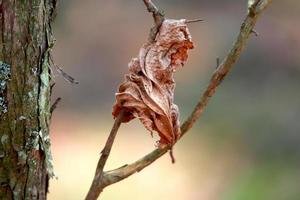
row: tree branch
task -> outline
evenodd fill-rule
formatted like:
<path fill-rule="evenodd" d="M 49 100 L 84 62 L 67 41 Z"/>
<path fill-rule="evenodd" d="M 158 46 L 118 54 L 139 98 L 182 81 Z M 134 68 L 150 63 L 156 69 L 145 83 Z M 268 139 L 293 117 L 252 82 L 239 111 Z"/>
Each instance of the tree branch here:
<path fill-rule="evenodd" d="M 59 96 L 51 106 L 50 109 L 50 113 L 52 114 L 54 110 L 55 110 L 58 104 L 61 100 L 61 96 L 60 98 Z"/>
<path fill-rule="evenodd" d="M 143 0 L 144 3 L 148 11 L 152 13 L 155 25 L 155 26 L 151 28 L 149 36 L 149 40 L 152 41 L 154 41 L 157 34 L 161 25 L 165 18 L 163 12 L 157 8 L 151 0 Z"/>
<path fill-rule="evenodd" d="M 154 21 L 156 26 L 159 27 L 162 23 L 164 19 L 164 15 L 162 11 L 157 8 L 151 0 L 143 0 L 144 3 L 147 8 L 148 12 L 151 12 L 153 16 Z"/>
<path fill-rule="evenodd" d="M 252 32 L 256 22 L 259 16 L 272 1 L 273 0 L 257 0 L 253 3 L 249 4 L 249 11 L 241 26 L 239 34 L 232 48 L 224 60 L 219 65 L 213 74 L 209 83 L 205 91 L 191 114 L 181 127 L 181 134 L 180 138 L 190 129 L 199 118 L 207 104 L 224 78 L 232 68 L 238 59 L 248 40 Z M 135 162 L 110 171 L 103 172 L 103 169 L 110 152 L 115 137 L 122 120 L 121 120 L 124 114 L 123 112 L 118 117 L 115 122 L 105 146 L 98 164 L 93 182 L 88 194 L 85 200 L 95 200 L 106 186 L 113 184 L 120 181 L 145 168 L 167 152 L 170 148 L 170 146 L 165 146 L 158 148 Z M 154 40 L 159 27 L 164 20 L 164 16 L 150 0 L 143 0 L 149 12 L 152 12 L 155 24 L 155 27 L 151 29 L 150 39 Z"/>
<path fill-rule="evenodd" d="M 217 68 L 213 74 L 211 78 L 210 82 L 198 103 L 192 113 L 184 123 L 181 127 L 181 130 L 183 134 L 187 132 L 194 124 L 198 120 L 209 100 L 211 96 L 215 93 L 216 89 L 230 70 L 234 65 L 238 59 L 248 40 L 250 35 L 252 33 L 258 17 L 273 0 L 262 0 L 257 2 L 259 3 L 251 5 L 248 9 L 254 11 L 249 13 L 241 25 L 240 32 L 232 48 L 226 57 Z"/>
<path fill-rule="evenodd" d="M 224 78 L 239 58 L 241 53 L 245 46 L 259 16 L 272 1 L 273 0 L 263 0 L 256 4 L 253 8 L 254 12 L 248 14 L 241 26 L 239 34 L 232 48 L 226 57 L 217 68 L 213 74 L 209 84 L 206 89 L 192 113 L 184 123 L 181 127 L 181 137 L 190 129 L 199 118 L 207 104 Z M 153 151 L 140 159 L 133 163 L 111 171 L 104 172 L 103 181 L 104 187 L 113 184 L 122 180 L 126 178 L 135 173 L 140 171 L 152 163 L 167 152 L 171 147 L 165 146 L 162 148 L 158 148 Z"/>
<path fill-rule="evenodd" d="M 112 128 L 109 136 L 107 140 L 104 148 L 101 152 L 101 156 L 98 162 L 95 175 L 91 186 L 88 193 L 86 197 L 86 200 L 93 200 L 97 199 L 99 195 L 102 191 L 104 187 L 100 187 L 102 186 L 103 170 L 110 153 L 115 138 L 119 128 L 122 122 L 122 119 L 124 115 L 124 113 L 122 110 L 116 119 Z"/>

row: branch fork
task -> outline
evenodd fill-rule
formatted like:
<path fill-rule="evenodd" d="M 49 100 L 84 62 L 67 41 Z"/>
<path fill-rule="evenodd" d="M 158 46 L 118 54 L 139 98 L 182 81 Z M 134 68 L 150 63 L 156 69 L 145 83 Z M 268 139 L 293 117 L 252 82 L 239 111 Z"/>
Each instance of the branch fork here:
<path fill-rule="evenodd" d="M 255 0 L 249 7 L 249 11 L 241 26 L 239 34 L 227 56 L 221 62 L 217 61 L 218 66 L 213 74 L 207 87 L 194 109 L 186 121 L 180 126 L 181 134 L 178 139 L 179 139 L 188 132 L 199 118 L 203 112 L 210 99 L 215 93 L 217 88 L 235 64 L 244 49 L 249 38 L 253 32 L 257 20 L 260 15 L 273 0 Z M 112 184 L 119 182 L 135 173 L 140 171 L 152 163 L 166 153 L 170 149 L 170 145 L 165 145 L 154 150 L 138 160 L 132 163 L 113 170 L 103 171 L 106 162 L 108 158 L 115 138 L 124 116 L 124 112 L 121 112 L 116 119 L 108 139 L 107 140 L 98 163 L 94 179 L 87 195 L 86 200 L 96 200 L 104 188 Z M 150 41 L 155 39 L 156 34 L 164 19 L 165 19 L 163 13 L 155 6 L 151 0 L 142 0 L 147 8 L 148 12 L 151 12 L 153 16 L 155 25 L 153 29 L 156 31 L 154 35 L 150 32 Z M 191 23 L 197 20 L 190 20 Z"/>

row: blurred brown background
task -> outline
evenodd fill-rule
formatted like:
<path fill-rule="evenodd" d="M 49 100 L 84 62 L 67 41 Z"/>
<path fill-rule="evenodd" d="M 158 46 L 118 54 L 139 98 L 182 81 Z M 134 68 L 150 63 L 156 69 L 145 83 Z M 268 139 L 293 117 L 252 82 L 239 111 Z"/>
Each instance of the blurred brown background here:
<path fill-rule="evenodd" d="M 172 165 L 169 157 L 165 156 L 141 172 L 121 182 L 106 188 L 102 196 L 102 200 L 119 199 L 150 200 L 200 200 L 300 200 L 300 194 L 300 65 L 300 1 L 293 0 L 275 1 L 263 14 L 256 27 L 260 37 L 253 36 L 235 67 L 220 87 L 197 124 L 175 147 L 176 164 Z M 127 63 L 137 55 L 139 49 L 146 40 L 152 23 L 151 15 L 147 13 L 141 0 L 71 0 L 60 1 L 55 26 L 55 35 L 57 40 L 54 50 L 55 62 L 79 81 L 80 85 L 70 85 L 57 74 L 54 98 L 61 96 L 63 100 L 54 113 L 51 128 L 52 149 L 56 174 L 58 178 L 50 181 L 50 200 L 69 200 L 83 199 L 92 180 L 99 155 L 113 122 L 111 110 L 117 88 L 127 70 Z M 176 75 L 177 84 L 175 101 L 180 109 L 182 122 L 193 108 L 216 66 L 216 57 L 223 59 L 237 35 L 241 23 L 246 13 L 247 1 L 227 0 L 188 0 L 161 0 L 156 2 L 169 18 L 204 18 L 205 22 L 189 25 L 196 48 L 190 52 L 188 61 L 184 68 L 179 70 Z M 155 141 L 136 119 L 128 124 L 122 125 L 106 169 L 115 168 L 138 159 L 153 149 Z"/>

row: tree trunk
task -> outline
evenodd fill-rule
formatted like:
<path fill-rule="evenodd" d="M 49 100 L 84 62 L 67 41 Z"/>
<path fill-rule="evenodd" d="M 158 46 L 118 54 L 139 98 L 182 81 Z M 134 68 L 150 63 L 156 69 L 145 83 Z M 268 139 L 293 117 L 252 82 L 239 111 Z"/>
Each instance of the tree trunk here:
<path fill-rule="evenodd" d="M 49 179 L 53 175 L 51 158 L 49 134 L 49 126 L 51 114 L 50 111 L 51 80 L 50 75 L 50 51 L 54 41 L 52 35 L 51 23 L 54 17 L 56 4 L 56 0 L 0 0 L 0 113 L 0 199 L 46 199 Z"/>

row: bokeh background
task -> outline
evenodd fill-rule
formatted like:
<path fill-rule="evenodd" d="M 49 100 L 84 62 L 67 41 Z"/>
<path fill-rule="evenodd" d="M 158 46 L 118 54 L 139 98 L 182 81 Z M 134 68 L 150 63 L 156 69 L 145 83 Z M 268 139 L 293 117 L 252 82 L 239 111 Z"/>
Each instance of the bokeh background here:
<path fill-rule="evenodd" d="M 293 0 L 275 1 L 263 14 L 256 27 L 260 37 L 253 36 L 237 64 L 213 97 L 201 118 L 193 128 L 175 147 L 174 151 L 177 162 L 172 166 L 169 156 L 166 155 L 141 172 L 105 189 L 100 199 L 106 200 L 123 199 L 146 200 L 200 200 L 300 200 L 300 194 L 300 44 L 300 1 Z M 147 13 L 141 0 L 65 0 L 59 2 L 58 13 L 54 26 L 57 41 L 53 51 L 55 62 L 79 81 L 80 85 L 72 85 L 64 81 L 60 75 L 55 75 L 56 85 L 53 98 L 62 97 L 62 101 L 55 111 L 52 121 L 51 129 L 52 149 L 57 179 L 50 180 L 50 200 L 75 200 L 83 199 L 91 183 L 99 155 L 112 125 L 111 107 L 114 102 L 114 95 L 127 70 L 127 64 L 147 39 L 149 30 L 152 25 L 151 15 Z M 181 122 L 190 113 L 207 84 L 216 66 L 216 58 L 223 59 L 237 35 L 241 23 L 246 14 L 247 1 L 227 0 L 161 0 L 156 2 L 169 18 L 203 18 L 206 22 L 191 24 L 190 28 L 196 48 L 190 52 L 188 61 L 184 68 L 179 70 L 176 75 L 177 84 L 175 101 L 181 112 Z M 138 121 L 134 120 L 128 124 L 122 125 L 105 169 L 112 169 L 137 160 L 154 148 L 156 138 L 152 138 Z"/>

